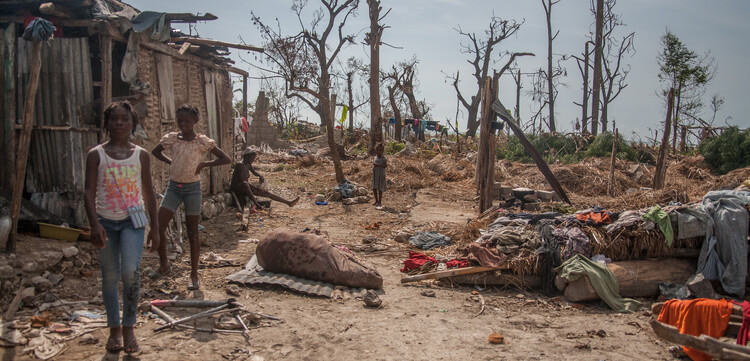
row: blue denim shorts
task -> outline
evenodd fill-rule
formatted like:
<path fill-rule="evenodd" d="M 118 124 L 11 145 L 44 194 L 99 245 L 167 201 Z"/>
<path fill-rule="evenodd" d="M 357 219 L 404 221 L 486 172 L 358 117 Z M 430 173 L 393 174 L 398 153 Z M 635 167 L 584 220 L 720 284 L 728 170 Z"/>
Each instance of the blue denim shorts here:
<path fill-rule="evenodd" d="M 192 183 L 178 183 L 170 180 L 167 187 L 165 194 L 160 206 L 169 210 L 174 213 L 182 202 L 184 205 L 185 215 L 200 215 L 201 211 L 202 195 L 201 190 L 200 181 Z"/>

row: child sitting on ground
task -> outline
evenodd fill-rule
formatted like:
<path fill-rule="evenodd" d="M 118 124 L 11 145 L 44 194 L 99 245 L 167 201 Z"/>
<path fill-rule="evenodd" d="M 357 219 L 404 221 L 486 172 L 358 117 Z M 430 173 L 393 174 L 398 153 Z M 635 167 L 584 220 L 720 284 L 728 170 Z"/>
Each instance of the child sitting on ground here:
<path fill-rule="evenodd" d="M 243 153 L 243 161 L 235 166 L 232 177 L 231 188 L 237 197 L 241 207 L 245 208 L 246 202 L 246 197 L 249 197 L 255 208 L 262 209 L 261 205 L 257 201 L 256 196 L 267 197 L 285 204 L 292 208 L 299 200 L 299 196 L 291 201 L 286 200 L 283 198 L 253 185 L 248 182 L 251 173 L 259 178 L 261 185 L 265 181 L 263 176 L 258 173 L 252 165 L 257 155 L 255 151 L 250 148 L 246 148 Z"/>
<path fill-rule="evenodd" d="M 129 354 L 141 350 L 134 334 L 140 289 L 140 265 L 146 222 L 143 212 L 144 202 L 150 217 L 151 227 L 148 236 L 151 252 L 160 246 L 159 225 L 156 210 L 156 202 L 150 169 L 150 157 L 144 149 L 130 142 L 129 138 L 135 131 L 138 119 L 130 103 L 122 101 L 110 104 L 103 112 L 103 127 L 110 140 L 96 146 L 88 152 L 86 159 L 84 205 L 91 227 L 91 240 L 93 245 L 99 248 L 99 261 L 102 274 L 102 294 L 107 316 L 107 322 L 110 332 L 105 347 L 107 351 L 116 352 L 123 350 Z M 122 323 L 120 317 L 118 284 L 122 280 L 123 298 Z"/>
<path fill-rule="evenodd" d="M 384 147 L 382 143 L 378 143 L 375 147 L 375 152 L 376 156 L 373 160 L 373 170 L 372 187 L 375 200 L 374 205 L 377 207 L 382 207 L 382 194 L 386 189 L 386 183 L 385 170 L 387 166 L 387 161 L 383 154 L 384 154 Z"/>
<path fill-rule="evenodd" d="M 203 168 L 228 164 L 231 162 L 228 156 L 216 146 L 215 141 L 204 135 L 195 132 L 194 128 L 199 119 L 198 114 L 198 109 L 185 103 L 176 110 L 177 123 L 180 132 L 171 132 L 163 136 L 160 143 L 153 149 L 152 154 L 158 159 L 170 165 L 170 180 L 159 209 L 159 232 L 163 240 L 168 223 L 181 203 L 183 203 L 186 216 L 187 230 L 190 247 L 191 268 L 189 290 L 199 290 L 198 268 L 200 249 L 200 239 L 198 227 L 201 213 L 202 196 L 200 178 L 200 172 Z M 157 278 L 170 272 L 170 265 L 167 257 L 166 242 L 162 242 L 159 247 L 160 265 L 159 269 L 150 273 L 148 277 Z M 218 158 L 214 160 L 205 161 L 205 157 L 209 152 Z M 171 158 L 164 154 L 164 150 L 171 150 Z"/>

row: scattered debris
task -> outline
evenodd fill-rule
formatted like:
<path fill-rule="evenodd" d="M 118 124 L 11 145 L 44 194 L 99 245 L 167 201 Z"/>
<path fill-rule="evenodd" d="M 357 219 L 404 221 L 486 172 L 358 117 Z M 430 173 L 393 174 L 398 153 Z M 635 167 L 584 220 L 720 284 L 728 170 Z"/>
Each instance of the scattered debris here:
<path fill-rule="evenodd" d="M 504 336 L 499 333 L 492 332 L 488 337 L 488 342 L 492 344 L 504 344 L 505 342 Z"/>
<path fill-rule="evenodd" d="M 363 301 L 367 307 L 369 307 L 376 308 L 381 306 L 382 302 L 382 301 L 379 297 L 376 292 L 372 290 L 368 290 L 363 297 Z"/>

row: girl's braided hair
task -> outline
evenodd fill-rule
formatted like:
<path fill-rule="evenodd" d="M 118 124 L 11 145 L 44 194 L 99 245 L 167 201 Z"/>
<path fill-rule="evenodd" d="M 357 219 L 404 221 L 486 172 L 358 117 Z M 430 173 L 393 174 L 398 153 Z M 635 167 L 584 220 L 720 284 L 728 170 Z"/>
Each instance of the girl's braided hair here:
<path fill-rule="evenodd" d="M 109 134 L 108 128 L 108 124 L 112 113 L 116 108 L 121 107 L 126 110 L 133 122 L 133 128 L 130 134 L 134 134 L 137 126 L 139 122 L 138 117 L 132 105 L 129 101 L 117 101 L 109 104 L 104 110 L 104 117 L 102 126 L 107 134 Z"/>
<path fill-rule="evenodd" d="M 184 104 L 177 108 L 176 113 L 183 112 L 185 112 L 192 115 L 196 117 L 196 121 L 199 117 L 199 110 L 195 107 L 189 104 Z"/>

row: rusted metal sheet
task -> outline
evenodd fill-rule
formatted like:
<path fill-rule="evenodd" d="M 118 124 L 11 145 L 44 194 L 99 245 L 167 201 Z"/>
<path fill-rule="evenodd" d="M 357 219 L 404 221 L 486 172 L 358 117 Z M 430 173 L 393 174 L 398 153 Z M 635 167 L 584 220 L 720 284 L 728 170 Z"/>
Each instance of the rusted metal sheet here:
<path fill-rule="evenodd" d="M 51 202 L 40 202 L 39 205 L 52 212 L 60 215 L 60 200 L 65 199 L 67 209 L 83 208 L 79 197 L 71 195 L 83 193 L 84 181 L 85 155 L 90 148 L 98 143 L 97 127 L 93 104 L 94 98 L 88 38 L 62 38 L 53 39 L 42 47 L 42 64 L 39 90 L 36 96 L 34 120 L 36 126 L 66 126 L 80 128 L 76 131 L 64 130 L 33 130 L 26 181 L 26 190 L 30 193 L 46 193 L 40 199 L 50 197 L 58 200 Z M 29 76 L 28 62 L 31 52 L 31 44 L 25 41 L 18 41 L 17 52 L 17 83 L 16 90 L 17 108 L 22 108 Z M 78 213 L 75 217 L 77 223 L 85 223 Z M 60 193 L 58 198 L 47 193 Z"/>
<path fill-rule="evenodd" d="M 314 281 L 290 275 L 266 271 L 258 264 L 256 255 L 253 256 L 243 270 L 225 277 L 226 280 L 245 285 L 259 284 L 276 285 L 291 289 L 309 295 L 329 297 L 333 297 L 335 290 L 339 289 L 351 294 L 353 296 L 359 296 L 365 293 L 367 290 L 363 288 L 348 288 L 318 281 Z"/>

